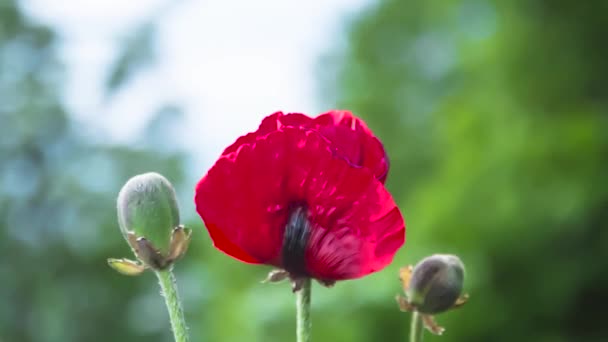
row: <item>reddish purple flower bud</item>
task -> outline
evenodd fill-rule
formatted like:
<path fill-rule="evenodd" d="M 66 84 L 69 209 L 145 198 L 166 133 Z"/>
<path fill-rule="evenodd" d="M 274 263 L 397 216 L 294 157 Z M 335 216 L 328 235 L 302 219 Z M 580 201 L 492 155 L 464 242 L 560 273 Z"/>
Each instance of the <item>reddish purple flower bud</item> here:
<path fill-rule="evenodd" d="M 457 256 L 436 254 L 426 258 L 421 261 L 414 267 L 407 292 L 408 302 L 415 307 L 417 311 L 427 314 L 436 314 L 452 308 L 459 298 L 462 292 L 465 272 L 463 263 Z"/>

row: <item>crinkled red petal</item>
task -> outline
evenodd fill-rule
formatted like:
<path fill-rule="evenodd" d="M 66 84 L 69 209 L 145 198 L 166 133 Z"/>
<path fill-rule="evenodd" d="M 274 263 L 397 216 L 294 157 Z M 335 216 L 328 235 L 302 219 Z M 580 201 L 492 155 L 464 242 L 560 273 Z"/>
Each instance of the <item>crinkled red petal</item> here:
<path fill-rule="evenodd" d="M 346 279 L 359 277 L 380 269 L 390 263 L 396 251 L 404 242 L 404 222 L 393 200 L 383 186 L 368 169 L 354 167 L 344 159 L 336 156 L 328 141 L 317 132 L 283 126 L 279 131 L 256 137 L 253 143 L 241 145 L 236 151 L 221 157 L 197 186 L 195 199 L 198 212 L 203 219 L 217 248 L 241 261 L 265 263 L 280 266 L 282 239 L 290 207 L 294 205 L 307 205 L 313 226 L 306 254 L 307 269 L 312 276 L 322 279 Z"/>
<path fill-rule="evenodd" d="M 216 247 L 227 254 L 245 262 L 272 263 L 280 252 L 282 241 L 282 227 L 286 223 L 287 211 L 284 205 L 288 202 L 282 189 L 282 185 L 287 175 L 284 158 L 286 147 L 276 144 L 270 144 L 267 138 L 263 137 L 252 144 L 241 145 L 235 152 L 222 156 L 199 182 L 196 189 L 195 201 L 197 211 L 202 218 Z"/>
<path fill-rule="evenodd" d="M 221 228 L 212 223 L 208 223 L 206 226 L 210 236 L 215 246 L 219 249 L 223 251 L 228 255 L 232 256 L 238 260 L 248 263 L 254 264 L 258 264 L 263 263 L 257 259 L 250 255 L 245 251 L 237 245 L 231 242 L 226 236 L 223 232 Z"/>
<path fill-rule="evenodd" d="M 388 174 L 389 166 L 388 158 L 381 142 L 374 135 L 364 122 L 347 111 L 333 110 L 320 115 L 314 119 L 313 126 L 316 129 L 325 137 L 330 140 L 335 151 L 355 165 L 361 166 L 370 169 L 377 179 L 384 183 Z"/>
<path fill-rule="evenodd" d="M 308 272 L 315 278 L 331 280 L 341 280 L 361 277 L 386 267 L 392 260 L 396 251 L 405 243 L 405 223 L 401 214 L 391 195 L 368 169 L 354 167 L 342 159 L 326 155 L 317 157 L 316 166 L 309 171 L 305 198 L 313 228 L 306 252 L 306 263 Z"/>
<path fill-rule="evenodd" d="M 334 110 L 320 115 L 314 119 L 302 114 L 296 113 L 284 114 L 280 112 L 273 113 L 264 119 L 257 130 L 241 137 L 234 143 L 225 149 L 222 155 L 234 152 L 242 145 L 255 143 L 256 140 L 270 133 L 286 127 L 300 127 L 319 131 L 324 137 L 330 141 L 334 152 L 346 159 L 354 165 L 369 168 L 377 179 L 384 183 L 389 169 L 389 161 L 382 144 L 373 134 L 364 122 L 354 116 L 348 111 L 342 111 Z"/>

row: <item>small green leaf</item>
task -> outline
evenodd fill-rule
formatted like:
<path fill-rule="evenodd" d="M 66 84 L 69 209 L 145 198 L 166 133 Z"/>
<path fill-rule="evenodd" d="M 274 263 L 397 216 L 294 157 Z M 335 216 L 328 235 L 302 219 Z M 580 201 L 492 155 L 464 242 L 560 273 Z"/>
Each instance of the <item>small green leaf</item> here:
<path fill-rule="evenodd" d="M 262 282 L 263 283 L 275 283 L 283 281 L 289 278 L 289 272 L 286 271 L 281 269 L 276 269 L 271 271 L 270 271 L 267 276 Z"/>
<path fill-rule="evenodd" d="M 109 266 L 120 273 L 125 275 L 134 276 L 141 274 L 145 270 L 144 266 L 134 261 L 127 259 L 113 259 L 111 258 L 107 260 Z"/>

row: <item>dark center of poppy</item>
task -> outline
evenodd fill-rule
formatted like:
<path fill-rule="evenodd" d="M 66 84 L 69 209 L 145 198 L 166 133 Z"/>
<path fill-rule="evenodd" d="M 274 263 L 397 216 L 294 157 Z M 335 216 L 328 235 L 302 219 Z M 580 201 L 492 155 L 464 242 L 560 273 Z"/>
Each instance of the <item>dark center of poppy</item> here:
<path fill-rule="evenodd" d="M 282 261 L 284 269 L 294 276 L 307 276 L 305 261 L 305 252 L 308 242 L 311 230 L 307 215 L 307 210 L 302 206 L 297 206 L 292 210 L 284 232 L 282 251 Z"/>

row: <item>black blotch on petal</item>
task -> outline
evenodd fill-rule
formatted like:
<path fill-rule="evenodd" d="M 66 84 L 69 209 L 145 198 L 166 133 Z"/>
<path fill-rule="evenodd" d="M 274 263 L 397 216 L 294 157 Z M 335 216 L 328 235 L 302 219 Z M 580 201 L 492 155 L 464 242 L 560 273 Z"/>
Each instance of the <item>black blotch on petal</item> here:
<path fill-rule="evenodd" d="M 282 251 L 282 261 L 284 269 L 289 272 L 292 276 L 305 277 L 309 275 L 306 270 L 305 257 L 305 252 L 309 239 L 311 230 L 307 215 L 307 209 L 303 206 L 297 206 L 292 210 L 284 233 Z"/>

